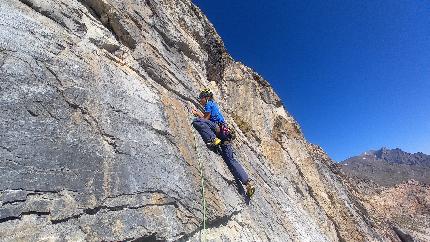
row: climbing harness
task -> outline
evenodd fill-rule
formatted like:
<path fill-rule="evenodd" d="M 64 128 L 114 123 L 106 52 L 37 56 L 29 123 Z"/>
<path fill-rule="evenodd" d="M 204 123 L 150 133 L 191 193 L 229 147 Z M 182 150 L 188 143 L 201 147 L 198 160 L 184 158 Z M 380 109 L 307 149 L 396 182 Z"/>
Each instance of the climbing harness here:
<path fill-rule="evenodd" d="M 236 136 L 234 130 L 233 130 L 228 127 L 226 123 L 218 123 L 219 130 L 219 134 L 222 138 L 224 140 L 230 141 L 236 138 Z"/>

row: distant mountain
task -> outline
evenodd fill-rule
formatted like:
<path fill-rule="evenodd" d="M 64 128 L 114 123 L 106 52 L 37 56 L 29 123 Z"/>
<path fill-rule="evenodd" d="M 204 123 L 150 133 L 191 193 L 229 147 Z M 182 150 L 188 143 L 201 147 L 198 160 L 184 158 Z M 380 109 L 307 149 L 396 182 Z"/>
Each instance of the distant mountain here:
<path fill-rule="evenodd" d="M 427 155 L 421 152 L 418 152 L 413 154 L 403 151 L 402 150 L 398 148 L 394 149 L 381 148 L 381 149 L 374 152 L 373 153 L 377 159 L 385 160 L 385 161 L 398 164 L 416 165 L 420 165 L 429 166 L 430 168 L 430 155 Z"/>
<path fill-rule="evenodd" d="M 392 186 L 411 180 L 415 180 L 426 184 L 430 184 L 430 156 L 420 152 L 412 154 L 404 151 L 398 148 L 394 149 L 382 148 L 378 150 L 371 150 L 357 156 L 352 157 L 344 161 L 340 162 L 340 168 L 347 176 L 374 181 L 377 185 L 387 186 Z"/>

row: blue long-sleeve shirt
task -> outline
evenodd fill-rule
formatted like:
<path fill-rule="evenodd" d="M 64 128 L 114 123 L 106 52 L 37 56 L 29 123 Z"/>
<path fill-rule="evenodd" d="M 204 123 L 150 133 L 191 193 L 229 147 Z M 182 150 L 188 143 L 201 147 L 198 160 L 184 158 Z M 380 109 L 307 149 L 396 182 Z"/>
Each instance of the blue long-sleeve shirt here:
<path fill-rule="evenodd" d="M 210 118 L 209 120 L 215 123 L 225 123 L 225 120 L 219 109 L 217 105 L 213 100 L 209 100 L 204 106 L 204 110 L 206 113 L 210 113 Z"/>

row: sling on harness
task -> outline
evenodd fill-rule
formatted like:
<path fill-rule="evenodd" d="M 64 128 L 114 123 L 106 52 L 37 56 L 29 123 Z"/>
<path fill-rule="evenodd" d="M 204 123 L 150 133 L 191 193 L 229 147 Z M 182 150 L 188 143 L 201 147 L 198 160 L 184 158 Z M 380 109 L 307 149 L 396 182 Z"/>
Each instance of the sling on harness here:
<path fill-rule="evenodd" d="M 235 139 L 235 134 L 234 130 L 233 130 L 229 128 L 228 127 L 226 123 L 218 123 L 219 134 L 218 135 L 222 140 L 226 141 L 230 141 L 234 139 Z"/>

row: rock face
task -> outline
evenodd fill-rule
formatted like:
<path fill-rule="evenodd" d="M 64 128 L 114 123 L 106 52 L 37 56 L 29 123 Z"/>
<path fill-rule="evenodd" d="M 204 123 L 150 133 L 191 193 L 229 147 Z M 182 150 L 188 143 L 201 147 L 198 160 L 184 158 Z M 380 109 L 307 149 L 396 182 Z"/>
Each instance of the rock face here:
<path fill-rule="evenodd" d="M 378 193 L 367 197 L 370 205 L 368 209 L 379 216 L 389 220 L 404 231 L 411 235 L 416 241 L 430 241 L 430 185 L 424 185 L 414 181 L 409 181 L 409 182 L 397 185 L 389 188 L 383 189 Z"/>
<path fill-rule="evenodd" d="M 358 197 L 363 201 L 364 206 L 369 213 L 377 217 L 376 221 L 387 221 L 402 240 L 403 241 L 421 241 L 423 242 L 430 241 L 430 185 L 425 184 L 412 180 L 389 187 L 380 186 L 368 180 L 358 180 L 356 177 L 350 180 L 351 184 L 354 184 L 354 188 Z"/>
<path fill-rule="evenodd" d="M 202 235 L 208 239 L 228 241 L 396 241 L 400 238 L 387 225 L 372 218 L 352 191 L 343 183 L 331 161 L 319 147 L 309 144 L 304 138 L 297 123 L 286 111 L 268 83 L 251 69 L 233 60 L 227 53 L 219 36 L 201 11 L 188 0 L 129 0 L 123 1 L 90 0 L 1 0 L 0 5 L 0 164 L 0 237 L 2 241 L 36 241 L 40 240 L 97 241 L 136 240 L 199 241 L 202 227 L 201 182 L 199 164 L 203 163 L 207 206 L 207 229 Z M 191 126 L 190 108 L 197 105 L 195 97 L 202 87 L 212 87 L 215 97 L 237 137 L 233 144 L 237 158 L 255 181 L 257 191 L 251 202 L 244 199 L 242 187 L 238 185 L 220 156 L 208 150 L 198 134 Z"/>
<path fill-rule="evenodd" d="M 379 185 L 386 186 L 391 186 L 406 182 L 412 179 L 419 181 L 425 184 L 430 184 L 430 155 L 427 155 L 420 152 L 413 154 L 405 152 L 400 149 L 392 149 L 382 148 L 375 151 L 368 151 L 358 156 L 352 157 L 340 163 L 342 171 L 351 177 L 356 177 L 359 179 L 371 180 Z"/>
<path fill-rule="evenodd" d="M 403 241 L 430 241 L 430 156 L 420 153 L 412 154 L 396 149 L 391 150 L 383 148 L 376 151 L 370 151 L 366 152 L 361 155 L 350 158 L 341 163 L 341 171 L 348 177 L 364 203 L 365 209 L 379 218 L 377 219 L 388 221 L 393 227 L 395 231 Z"/>

